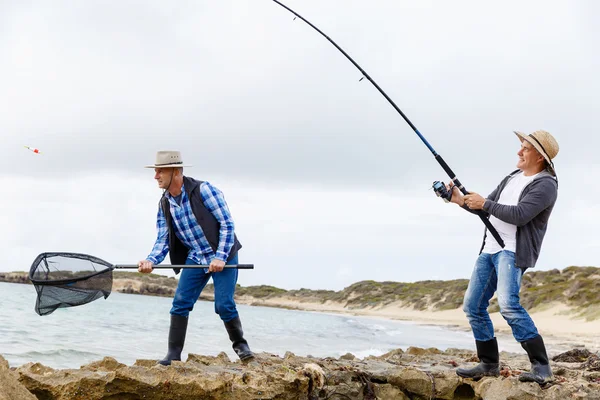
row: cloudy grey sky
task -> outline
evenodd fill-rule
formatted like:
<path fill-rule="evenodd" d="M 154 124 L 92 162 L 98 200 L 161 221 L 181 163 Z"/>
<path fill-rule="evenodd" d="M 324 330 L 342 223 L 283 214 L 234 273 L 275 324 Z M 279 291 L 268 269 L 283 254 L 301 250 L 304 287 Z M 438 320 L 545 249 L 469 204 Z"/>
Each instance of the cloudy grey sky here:
<path fill-rule="evenodd" d="M 212 182 L 224 191 L 244 246 L 240 261 L 254 263 L 256 270 L 240 272 L 240 285 L 269 284 L 286 288 L 339 289 L 363 279 L 404 281 L 468 278 L 479 249 L 483 228 L 478 218 L 440 200 L 428 189 L 433 181 L 448 178 L 405 121 L 347 59 L 313 29 L 270 0 L 178 1 L 110 1 L 0 2 L 0 134 L 3 152 L 0 162 L 2 245 L 0 270 L 27 270 L 36 255 L 47 250 L 90 253 L 114 263 L 134 263 L 148 254 L 155 240 L 155 212 L 160 192 L 145 165 L 153 162 L 157 149 L 181 149 L 185 161 L 194 165 L 185 174 Z M 507 1 L 500 7 L 476 1 L 441 2 L 421 1 L 287 0 L 287 4 L 328 34 L 365 69 L 406 114 L 456 172 L 468 189 L 487 195 L 516 164 L 519 143 L 512 131 L 546 129 L 556 136 L 561 148 L 555 163 L 560 177 L 559 197 L 538 264 L 539 269 L 565 268 L 570 265 L 600 265 L 600 205 L 599 108 L 600 30 L 595 23 L 600 7 L 595 1 Z M 24 144 L 42 149 L 41 156 L 25 150 Z"/>

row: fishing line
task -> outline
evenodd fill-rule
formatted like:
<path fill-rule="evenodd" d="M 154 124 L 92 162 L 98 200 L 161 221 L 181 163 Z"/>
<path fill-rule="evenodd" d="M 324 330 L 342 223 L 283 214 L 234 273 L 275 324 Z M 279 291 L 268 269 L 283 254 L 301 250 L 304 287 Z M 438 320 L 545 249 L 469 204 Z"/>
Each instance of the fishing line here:
<path fill-rule="evenodd" d="M 453 171 L 444 160 L 441 155 L 436 152 L 432 146 L 419 131 L 416 127 L 393 101 L 363 68 L 362 68 L 336 43 L 328 36 L 310 22 L 293 10 L 277 0 L 272 0 L 276 3 L 290 12 L 295 15 L 294 21 L 297 17 L 302 20 L 328 40 L 334 46 L 362 73 L 364 78 L 371 82 L 374 86 L 403 118 L 418 136 L 433 155 L 436 160 L 448 175 L 455 186 L 465 195 L 469 193 Z M 488 214 L 481 210 L 469 210 L 479 216 L 482 221 L 501 247 L 505 247 L 503 240 L 491 223 L 488 218 Z M 440 181 L 435 181 L 434 186 L 436 195 L 447 200 L 448 192 L 444 192 L 440 187 Z"/>

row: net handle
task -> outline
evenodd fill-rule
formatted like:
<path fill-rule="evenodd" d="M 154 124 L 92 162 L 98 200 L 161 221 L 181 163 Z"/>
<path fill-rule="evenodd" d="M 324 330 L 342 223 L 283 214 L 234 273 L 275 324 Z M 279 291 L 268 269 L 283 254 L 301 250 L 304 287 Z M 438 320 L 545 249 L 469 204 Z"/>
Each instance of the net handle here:
<path fill-rule="evenodd" d="M 183 265 L 174 265 L 162 264 L 160 265 L 155 265 L 151 268 L 156 269 L 160 269 L 183 268 L 188 268 L 192 269 L 205 268 L 209 268 L 211 265 L 191 265 L 187 264 Z M 225 264 L 224 268 L 249 269 L 254 269 L 254 264 Z M 118 269 L 137 269 L 139 268 L 137 264 L 130 264 L 128 265 L 115 265 L 111 268 Z"/>

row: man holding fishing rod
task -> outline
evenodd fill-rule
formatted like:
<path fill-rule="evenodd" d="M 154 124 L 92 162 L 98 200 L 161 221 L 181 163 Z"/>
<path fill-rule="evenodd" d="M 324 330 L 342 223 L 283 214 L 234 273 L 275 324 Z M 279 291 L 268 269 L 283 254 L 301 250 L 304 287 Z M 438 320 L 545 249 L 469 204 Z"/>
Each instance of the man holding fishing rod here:
<path fill-rule="evenodd" d="M 208 271 L 204 268 L 183 268 L 172 304 L 167 356 L 158 363 L 169 366 L 173 360 L 180 361 L 186 335 L 189 314 L 211 276 L 214 282 L 215 310 L 224 323 L 234 350 L 242 361 L 248 360 L 254 357 L 244 337 L 241 323 L 234 299 L 234 295 L 238 273 L 237 268 L 224 268 L 226 264 L 238 264 L 238 250 L 242 247 L 234 232 L 234 223 L 223 195 L 219 189 L 207 182 L 199 181 L 183 175 L 183 164 L 180 151 L 158 151 L 155 164 L 145 168 L 155 168 L 155 175 L 159 188 L 164 190 L 159 206 L 157 220 L 157 239 L 149 256 L 138 263 L 138 272 L 147 273 L 152 272 L 154 264 L 160 264 L 169 252 L 172 264 L 179 265 L 183 264 L 209 265 Z M 180 268 L 176 268 L 174 272 L 179 273 Z"/>
<path fill-rule="evenodd" d="M 465 294 L 463 308 L 467 316 L 475 338 L 479 364 L 472 369 L 460 368 L 456 372 L 461 377 L 479 379 L 484 376 L 499 376 L 499 353 L 493 325 L 487 310 L 490 300 L 497 290 L 500 313 L 510 326 L 514 337 L 526 351 L 531 363 L 531 372 L 520 374 L 519 381 L 532 381 L 542 384 L 552 380 L 553 376 L 543 340 L 530 316 L 520 303 L 519 293 L 522 277 L 526 269 L 534 267 L 538 258 L 550 215 L 557 199 L 558 182 L 552 160 L 559 151 L 559 145 L 550 133 L 540 130 L 528 135 L 515 131 L 521 142 L 516 170 L 503 179 L 495 190 L 486 198 L 472 192 L 464 196 L 456 186 L 447 185 L 447 189 L 452 191 L 451 201 L 469 211 L 483 210 L 505 243 L 505 248 L 501 247 L 495 239 L 484 234 L 483 243 Z"/>
<path fill-rule="evenodd" d="M 548 220 L 557 198 L 558 183 L 552 160 L 557 154 L 559 149 L 557 142 L 547 131 L 537 131 L 529 135 L 515 132 L 522 142 L 516 171 L 507 176 L 486 199 L 476 193 L 468 192 L 448 165 L 408 118 L 366 71 L 327 35 L 299 14 L 277 0 L 272 0 L 308 24 L 339 50 L 386 99 L 409 125 L 431 152 L 440 165 L 458 187 L 445 186 L 450 193 L 443 193 L 444 200 L 455 203 L 479 216 L 493 237 L 488 240 L 486 235 L 465 296 L 464 307 L 476 340 L 477 350 L 481 363 L 473 369 L 457 369 L 459 376 L 474 378 L 499 375 L 499 357 L 497 344 L 492 323 L 487 312 L 489 301 L 497 289 L 501 313 L 511 326 L 514 336 L 528 353 L 532 365 L 531 372 L 520 375 L 520 380 L 542 383 L 553 378 L 543 341 L 529 315 L 519 303 L 519 293 L 522 276 L 526 269 L 535 266 L 547 227 Z M 444 185 L 436 181 L 433 186 L 440 197 Z"/>

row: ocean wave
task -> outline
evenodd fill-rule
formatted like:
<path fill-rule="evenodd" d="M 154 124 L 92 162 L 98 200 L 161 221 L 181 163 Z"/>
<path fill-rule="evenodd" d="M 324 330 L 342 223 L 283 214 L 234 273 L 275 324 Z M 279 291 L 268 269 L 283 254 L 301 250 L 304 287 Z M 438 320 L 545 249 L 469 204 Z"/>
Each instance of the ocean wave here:
<path fill-rule="evenodd" d="M 352 329 L 363 330 L 361 331 L 366 331 L 372 334 L 377 333 L 386 333 L 390 332 L 390 328 L 378 323 L 369 320 L 367 321 L 351 319 L 348 319 L 344 322 L 352 326 Z"/>
<path fill-rule="evenodd" d="M 352 354 L 356 357 L 360 359 L 362 359 L 369 356 L 380 356 L 390 351 L 391 350 L 385 350 L 377 348 L 372 348 L 363 350 L 355 351 L 343 351 L 339 352 L 338 357 L 344 355 L 348 353 Z"/>
<path fill-rule="evenodd" d="M 385 333 L 390 336 L 399 336 L 405 334 L 404 330 L 389 330 L 385 332 Z"/>
<path fill-rule="evenodd" d="M 98 353 L 79 350 L 73 349 L 53 349 L 55 350 L 40 351 L 36 351 L 36 350 L 18 353 L 4 352 L 3 355 L 35 359 L 35 358 L 56 357 L 71 357 L 76 356 L 90 357 L 88 356 L 97 357 L 104 357 Z"/>

